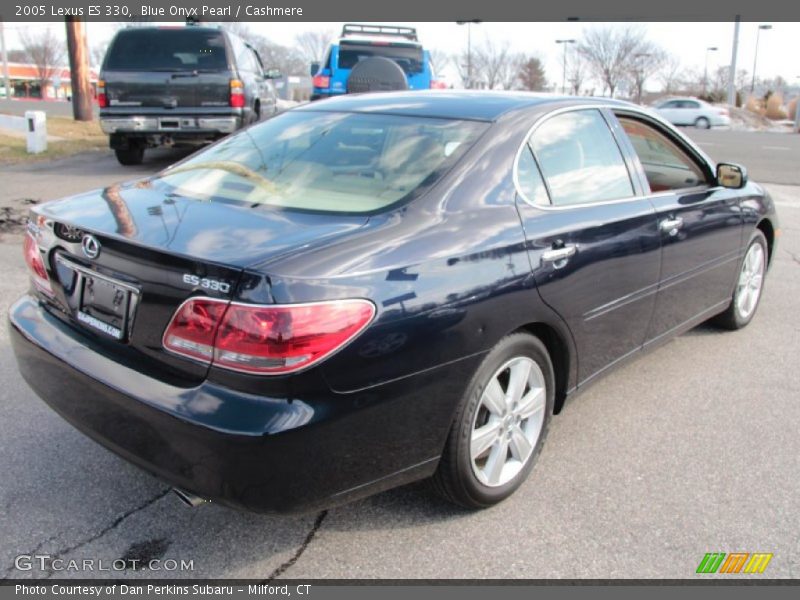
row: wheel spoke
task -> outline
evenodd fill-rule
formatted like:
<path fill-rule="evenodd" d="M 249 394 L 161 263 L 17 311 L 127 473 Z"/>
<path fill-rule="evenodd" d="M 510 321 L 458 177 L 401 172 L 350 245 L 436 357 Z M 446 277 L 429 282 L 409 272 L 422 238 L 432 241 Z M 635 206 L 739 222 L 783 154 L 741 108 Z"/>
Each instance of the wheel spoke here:
<path fill-rule="evenodd" d="M 515 412 L 522 420 L 527 419 L 543 410 L 545 403 L 545 396 L 544 389 L 540 388 L 533 388 L 521 399 Z"/>
<path fill-rule="evenodd" d="M 497 377 L 493 377 L 484 391 L 482 399 L 483 405 L 493 414 L 501 417 L 505 414 L 506 400 L 506 395 L 503 391 Z"/>
<path fill-rule="evenodd" d="M 500 431 L 502 423 L 498 421 L 488 423 L 472 432 L 471 441 L 471 455 L 473 459 L 477 459 L 493 445 L 499 440 L 497 436 Z"/>
<path fill-rule="evenodd" d="M 532 448 L 530 443 L 521 428 L 517 424 L 512 430 L 512 436 L 510 442 L 510 448 L 513 456 L 521 462 L 526 460 Z"/>
<path fill-rule="evenodd" d="M 499 484 L 503 468 L 507 460 L 509 440 L 504 436 L 492 448 L 484 470 L 489 483 L 493 485 Z"/>
<path fill-rule="evenodd" d="M 519 402 L 523 395 L 529 379 L 531 371 L 531 363 L 527 360 L 520 360 L 511 366 L 508 386 L 506 394 L 506 402 L 510 404 L 515 402 Z"/>

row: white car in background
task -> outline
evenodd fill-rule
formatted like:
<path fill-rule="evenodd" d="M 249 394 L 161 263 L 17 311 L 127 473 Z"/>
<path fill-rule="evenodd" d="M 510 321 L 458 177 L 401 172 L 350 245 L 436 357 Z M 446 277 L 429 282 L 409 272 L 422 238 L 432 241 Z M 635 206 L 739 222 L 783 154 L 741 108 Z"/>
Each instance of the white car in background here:
<path fill-rule="evenodd" d="M 727 109 L 714 106 L 697 98 L 689 97 L 675 97 L 659 101 L 653 108 L 665 119 L 675 125 L 691 125 L 698 128 L 707 129 L 718 126 L 728 126 L 731 122 L 729 114 Z"/>

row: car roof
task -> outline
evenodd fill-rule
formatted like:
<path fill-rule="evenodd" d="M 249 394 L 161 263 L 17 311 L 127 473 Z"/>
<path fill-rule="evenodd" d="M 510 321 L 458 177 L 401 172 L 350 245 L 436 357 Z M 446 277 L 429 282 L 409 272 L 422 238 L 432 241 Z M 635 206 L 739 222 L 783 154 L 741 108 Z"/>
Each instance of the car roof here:
<path fill-rule="evenodd" d="M 443 90 L 428 90 L 426 91 L 394 92 L 357 95 L 344 95 L 303 105 L 294 110 L 374 113 L 484 121 L 495 121 L 508 112 L 534 107 L 543 108 L 587 104 L 615 107 L 639 108 L 627 102 L 603 98 L 562 96 L 553 94 L 505 91 Z"/>

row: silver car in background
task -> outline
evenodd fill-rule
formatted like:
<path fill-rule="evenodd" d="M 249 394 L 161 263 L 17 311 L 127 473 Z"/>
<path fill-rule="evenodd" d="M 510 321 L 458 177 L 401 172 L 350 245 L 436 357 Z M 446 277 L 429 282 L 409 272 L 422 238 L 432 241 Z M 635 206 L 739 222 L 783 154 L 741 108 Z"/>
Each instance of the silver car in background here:
<path fill-rule="evenodd" d="M 688 125 L 704 129 L 720 126 L 729 126 L 731 122 L 728 110 L 722 107 L 717 107 L 697 98 L 691 97 L 674 97 L 660 101 L 654 105 L 654 109 L 666 120 L 675 125 Z"/>

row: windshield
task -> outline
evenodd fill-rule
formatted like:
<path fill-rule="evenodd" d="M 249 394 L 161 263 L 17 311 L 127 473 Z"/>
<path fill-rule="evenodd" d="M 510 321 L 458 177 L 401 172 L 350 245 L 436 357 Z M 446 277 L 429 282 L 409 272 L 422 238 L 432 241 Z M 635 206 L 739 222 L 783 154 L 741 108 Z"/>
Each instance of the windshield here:
<path fill-rule="evenodd" d="M 340 42 L 338 66 L 344 69 L 351 69 L 361 60 L 372 57 L 383 57 L 393 59 L 407 74 L 414 73 L 419 73 L 423 71 L 423 52 L 421 47 L 405 44 L 390 43 L 378 45 L 368 42 Z"/>
<path fill-rule="evenodd" d="M 163 172 L 156 180 L 176 189 L 175 193 L 196 197 L 313 211 L 356 213 L 374 212 L 418 196 L 436 182 L 462 155 L 489 124 L 476 122 L 388 115 L 303 111 L 288 112 L 226 139 Z"/>
<path fill-rule="evenodd" d="M 168 70 L 172 71 L 193 70 L 208 70 L 225 71 L 228 65 L 224 36 L 220 31 L 166 28 L 164 29 L 132 29 L 119 32 L 107 54 L 104 65 L 105 70 Z"/>

